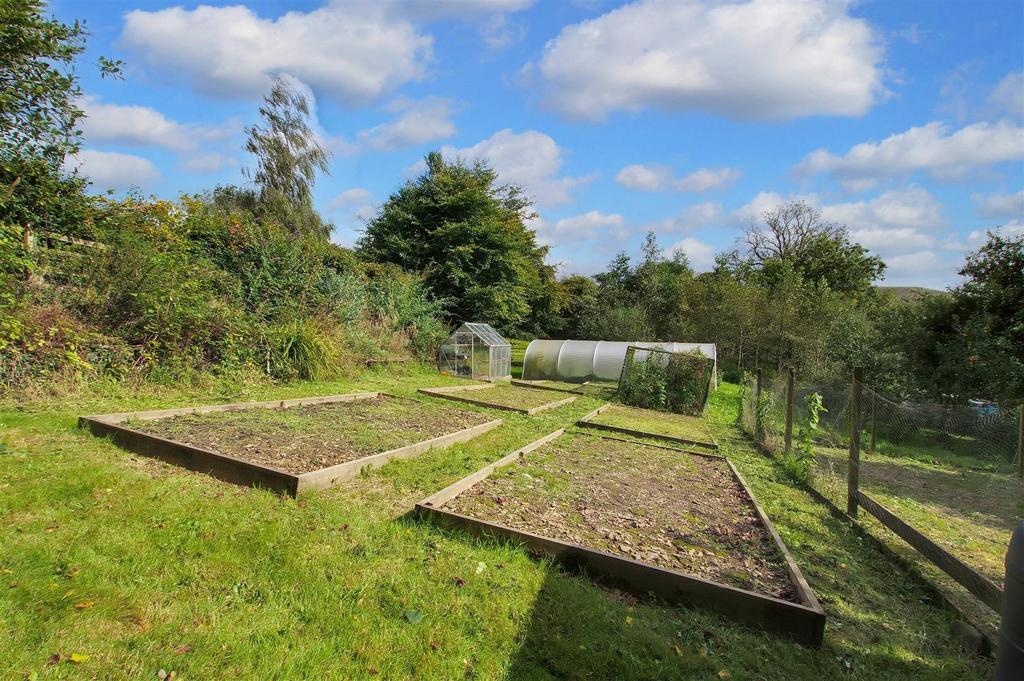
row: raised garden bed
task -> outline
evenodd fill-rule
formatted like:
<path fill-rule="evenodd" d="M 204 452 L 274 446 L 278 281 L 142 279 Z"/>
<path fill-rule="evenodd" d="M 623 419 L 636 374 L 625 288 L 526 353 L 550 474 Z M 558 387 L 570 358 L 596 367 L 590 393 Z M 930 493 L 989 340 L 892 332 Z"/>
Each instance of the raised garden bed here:
<path fill-rule="evenodd" d="M 702 418 L 614 404 L 607 404 L 595 410 L 578 421 L 577 426 L 639 437 L 656 439 L 678 445 L 701 447 L 714 451 L 718 449 L 718 445 L 710 434 Z"/>
<path fill-rule="evenodd" d="M 363 468 L 379 466 L 392 459 L 409 457 L 429 449 L 466 441 L 500 425 L 503 421 L 475 413 L 375 392 L 268 402 L 255 402 L 80 417 L 80 425 L 97 435 L 111 436 L 118 445 L 142 455 L 151 456 L 234 483 L 262 487 L 294 496 L 308 490 L 329 487 L 357 476 Z"/>
<path fill-rule="evenodd" d="M 509 538 L 523 542 L 532 552 L 554 556 L 570 569 L 581 569 L 613 586 L 641 595 L 651 593 L 670 602 L 707 608 L 749 625 L 790 636 L 807 645 L 820 646 L 826 615 L 766 515 L 753 498 L 739 473 L 726 458 L 711 454 L 691 454 L 667 447 L 579 432 L 567 434 L 561 429 L 511 454 L 416 504 L 418 512 L 446 525 L 465 528 L 477 534 Z"/>
<path fill-rule="evenodd" d="M 450 400 L 496 409 L 516 412 L 530 415 L 573 402 L 577 397 L 557 398 L 550 391 L 516 386 L 503 382 L 435 388 L 423 388 L 418 391 L 423 394 Z"/>

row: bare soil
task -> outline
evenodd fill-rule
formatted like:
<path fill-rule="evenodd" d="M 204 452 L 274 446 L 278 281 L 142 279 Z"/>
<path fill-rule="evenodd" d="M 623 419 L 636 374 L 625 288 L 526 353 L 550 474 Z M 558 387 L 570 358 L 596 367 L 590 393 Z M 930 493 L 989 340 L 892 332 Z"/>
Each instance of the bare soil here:
<path fill-rule="evenodd" d="M 573 432 L 563 436 L 494 473 L 444 505 L 449 510 L 505 526 L 604 551 L 673 570 L 792 601 L 797 600 L 779 551 L 757 516 L 753 504 L 724 461 L 636 443 L 613 440 Z"/>
<path fill-rule="evenodd" d="M 296 474 L 317 470 L 458 431 L 492 420 L 490 416 L 435 404 L 383 396 L 372 399 L 284 408 L 257 408 L 235 411 L 185 415 L 155 420 L 130 421 L 125 424 L 141 431 L 193 446 L 199 447 Z"/>

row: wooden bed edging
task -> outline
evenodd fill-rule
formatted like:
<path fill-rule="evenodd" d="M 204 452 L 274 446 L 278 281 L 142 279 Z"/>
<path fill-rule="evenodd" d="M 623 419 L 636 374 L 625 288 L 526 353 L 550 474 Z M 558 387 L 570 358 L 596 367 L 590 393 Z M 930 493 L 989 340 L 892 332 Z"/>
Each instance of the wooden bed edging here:
<path fill-rule="evenodd" d="M 171 409 L 84 416 L 79 417 L 79 426 L 98 436 L 109 436 L 118 446 L 134 453 L 155 458 L 232 483 L 262 488 L 294 497 L 306 491 L 326 488 L 358 476 L 364 468 L 378 467 L 392 459 L 407 458 L 434 448 L 442 448 L 472 439 L 501 425 L 504 421 L 496 419 L 451 433 L 315 471 L 296 474 L 203 448 L 188 445 L 134 429 L 122 424 L 129 419 L 153 420 L 181 415 L 243 410 L 250 408 L 283 408 L 314 404 L 326 404 L 371 399 L 383 396 L 397 400 L 410 399 L 381 392 L 367 392 L 330 396 L 261 402 L 238 403 Z"/>
<path fill-rule="evenodd" d="M 520 379 L 512 379 L 511 385 L 549 391 L 567 393 L 577 395 L 585 395 L 579 390 L 584 386 L 588 385 L 591 381 L 586 381 L 582 383 L 575 389 L 560 388 L 546 385 L 542 385 L 538 382 L 529 381 Z"/>
<path fill-rule="evenodd" d="M 573 430 L 572 433 L 580 435 L 641 445 L 704 458 L 718 460 L 727 460 L 727 457 L 721 454 L 691 449 L 683 449 L 677 446 L 671 446 L 653 443 L 648 441 L 599 432 L 591 432 L 587 430 Z"/>
<path fill-rule="evenodd" d="M 477 536 L 502 538 L 520 542 L 533 554 L 551 556 L 572 572 L 582 570 L 608 585 L 643 596 L 651 593 L 670 603 L 703 608 L 720 614 L 746 625 L 787 636 L 805 645 L 817 648 L 822 644 L 826 616 L 817 599 L 774 528 L 733 465 L 726 460 L 735 478 L 752 502 L 761 520 L 784 558 L 790 580 L 801 601 L 797 603 L 726 585 L 583 546 L 557 540 L 446 510 L 443 505 L 501 468 L 564 434 L 561 428 L 507 455 L 417 503 L 415 509 L 417 515 L 447 527 L 465 530 Z"/>
<path fill-rule="evenodd" d="M 531 415 L 571 403 L 578 398 L 571 397 L 546 403 L 529 409 L 503 405 L 453 394 L 466 390 L 484 389 L 493 387 L 493 383 L 479 386 L 474 385 L 438 388 L 419 388 L 418 392 L 425 395 L 471 404 L 488 408 Z"/>
<path fill-rule="evenodd" d="M 576 422 L 576 426 L 609 432 L 613 432 L 625 434 L 637 437 L 656 439 L 677 444 L 699 446 L 718 451 L 719 447 L 717 443 L 698 440 L 676 436 L 668 435 L 592 422 L 591 419 L 613 406 L 610 402 L 586 415 Z"/>
<path fill-rule="evenodd" d="M 858 491 L 858 500 L 862 508 L 876 518 L 880 523 L 893 532 L 991 609 L 1000 614 L 1002 610 L 1003 590 L 993 582 L 935 543 L 922 533 L 898 517 L 884 506 L 862 491 Z"/>

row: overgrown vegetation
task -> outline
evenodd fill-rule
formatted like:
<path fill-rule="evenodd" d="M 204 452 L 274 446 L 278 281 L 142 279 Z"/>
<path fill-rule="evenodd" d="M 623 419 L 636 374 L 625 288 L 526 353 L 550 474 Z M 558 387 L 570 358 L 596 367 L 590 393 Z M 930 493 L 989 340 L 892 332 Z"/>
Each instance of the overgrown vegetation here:
<path fill-rule="evenodd" d="M 709 395 L 714 369 L 714 362 L 698 350 L 684 353 L 667 353 L 630 348 L 627 352 L 618 389 L 618 397 L 624 404 L 651 409 L 665 410 L 681 414 L 697 415 L 703 411 Z M 638 352 L 645 353 L 642 359 L 635 358 Z"/>

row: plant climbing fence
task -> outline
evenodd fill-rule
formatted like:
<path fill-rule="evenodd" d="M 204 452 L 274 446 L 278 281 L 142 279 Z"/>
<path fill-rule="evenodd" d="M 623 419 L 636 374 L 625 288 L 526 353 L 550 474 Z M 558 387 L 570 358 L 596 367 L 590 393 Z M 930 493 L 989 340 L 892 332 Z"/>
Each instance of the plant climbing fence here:
<path fill-rule="evenodd" d="M 849 385 L 801 384 L 792 369 L 745 376 L 741 420 L 744 430 L 794 477 L 807 484 L 818 497 L 880 538 L 933 581 L 954 605 L 991 637 L 999 623 L 1005 552 L 1013 529 L 1024 514 L 1024 416 L 1021 403 L 948 405 L 901 400 L 876 388 L 857 370 Z"/>

